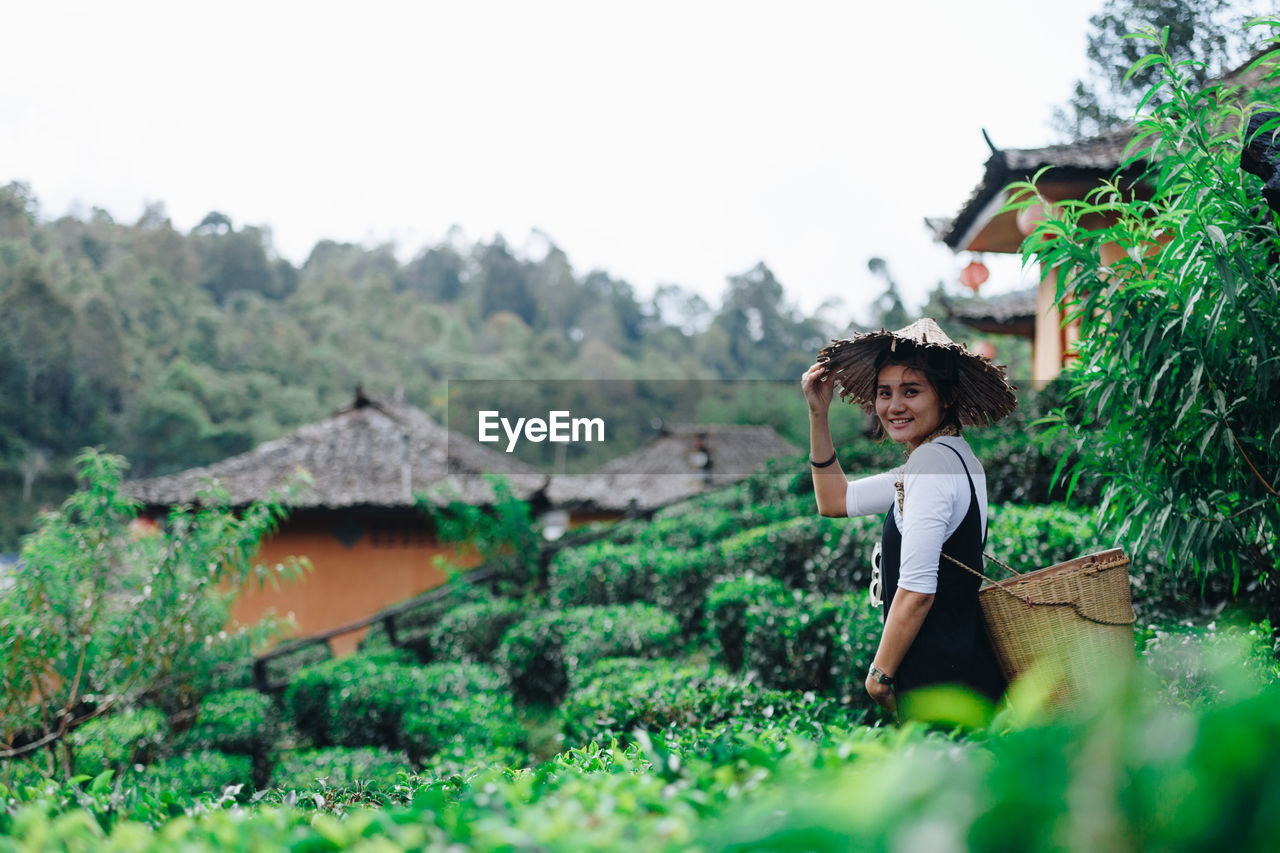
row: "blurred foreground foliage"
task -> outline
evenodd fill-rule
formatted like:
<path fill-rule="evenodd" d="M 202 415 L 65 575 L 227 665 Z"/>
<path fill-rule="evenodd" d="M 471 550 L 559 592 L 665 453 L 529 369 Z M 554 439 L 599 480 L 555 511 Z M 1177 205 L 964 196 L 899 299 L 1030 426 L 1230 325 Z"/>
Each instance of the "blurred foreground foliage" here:
<path fill-rule="evenodd" d="M 12 784 L 1 792 L 0 849 L 205 850 L 239 849 L 380 850 L 562 850 L 617 849 L 730 851 L 751 850 L 1206 850 L 1269 851 L 1280 836 L 1280 685 L 1233 652 L 1200 663 L 1219 688 L 1190 706 L 1172 703 L 1150 672 L 1133 682 L 1100 682 L 1092 703 L 1073 716 L 1048 721 L 1026 706 L 1004 710 L 987 726 L 962 732 L 914 721 L 900 728 L 858 726 L 806 711 L 802 704 L 775 709 L 776 726 L 705 717 L 649 733 L 640 727 L 625 741 L 591 740 L 532 767 L 510 767 L 481 760 L 461 771 L 397 772 L 395 755 L 372 750 L 329 753 L 309 776 L 293 758 L 276 777 L 280 786 L 259 792 L 248 806 L 239 782 L 189 800 L 165 785 L 122 784 L 108 774 L 67 783 Z M 642 693 L 650 671 L 619 663 L 599 672 Z M 967 698 L 941 694 L 931 703 L 937 719 L 962 716 Z"/>

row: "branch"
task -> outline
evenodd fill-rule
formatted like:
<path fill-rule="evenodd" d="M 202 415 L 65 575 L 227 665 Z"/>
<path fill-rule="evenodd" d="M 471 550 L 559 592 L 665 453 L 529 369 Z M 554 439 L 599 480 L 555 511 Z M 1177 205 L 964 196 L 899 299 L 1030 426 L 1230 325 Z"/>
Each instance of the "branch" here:
<path fill-rule="evenodd" d="M 1280 495 L 1260 473 L 1254 465 L 1237 439 L 1235 433 L 1227 423 L 1224 416 L 1223 423 L 1231 437 L 1233 442 L 1240 454 L 1244 459 L 1253 473 L 1271 495 L 1276 496 Z"/>
<path fill-rule="evenodd" d="M 0 759 L 7 759 L 17 757 L 38 750 L 63 738 L 67 732 L 104 713 L 114 705 L 115 700 L 113 697 L 87 716 L 66 722 L 58 729 L 33 742 L 20 747 L 0 751 Z"/>

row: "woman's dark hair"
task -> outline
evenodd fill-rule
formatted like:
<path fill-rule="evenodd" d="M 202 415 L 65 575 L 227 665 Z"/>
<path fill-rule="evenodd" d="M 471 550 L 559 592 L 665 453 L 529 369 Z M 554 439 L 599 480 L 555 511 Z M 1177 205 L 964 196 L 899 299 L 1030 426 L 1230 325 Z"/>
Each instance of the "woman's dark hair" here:
<path fill-rule="evenodd" d="M 953 426 L 958 432 L 961 428 L 956 403 L 959 394 L 958 377 L 958 366 L 954 354 L 934 347 L 920 347 L 908 342 L 899 342 L 896 349 L 885 348 L 875 361 L 875 376 L 872 400 L 878 388 L 878 379 L 881 369 L 886 366 L 901 366 L 913 369 L 924 375 L 945 406 L 940 426 Z M 878 418 L 873 418 L 873 437 L 882 439 L 885 434 Z"/>

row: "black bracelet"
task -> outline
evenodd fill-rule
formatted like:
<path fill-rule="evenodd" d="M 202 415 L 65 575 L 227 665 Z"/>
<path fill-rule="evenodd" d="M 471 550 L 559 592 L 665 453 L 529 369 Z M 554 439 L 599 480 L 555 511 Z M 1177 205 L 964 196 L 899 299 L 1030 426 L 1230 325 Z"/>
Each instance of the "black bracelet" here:
<path fill-rule="evenodd" d="M 838 453 L 833 451 L 833 455 L 830 458 L 823 462 L 814 462 L 810 456 L 809 460 L 812 467 L 819 468 L 824 468 L 836 463 Z"/>

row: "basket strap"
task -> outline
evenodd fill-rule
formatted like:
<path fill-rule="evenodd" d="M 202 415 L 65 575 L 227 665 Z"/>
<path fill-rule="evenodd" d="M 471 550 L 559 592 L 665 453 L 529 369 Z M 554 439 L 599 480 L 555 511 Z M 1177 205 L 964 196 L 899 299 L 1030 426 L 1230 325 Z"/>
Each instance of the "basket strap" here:
<path fill-rule="evenodd" d="M 1020 577 L 1022 573 L 1019 572 L 1007 564 L 990 554 L 984 552 L 984 556 L 985 558 L 994 562 L 1005 569 L 1016 577 Z"/>
<path fill-rule="evenodd" d="M 1131 619 L 1114 621 L 1101 619 L 1083 613 L 1076 601 L 1034 601 L 1029 597 L 1021 596 L 1011 590 L 999 581 L 989 578 L 953 557 L 943 552 L 942 556 L 975 575 L 993 584 L 1007 594 L 1033 608 L 1040 606 L 1068 606 L 1073 608 L 1080 617 L 1088 621 L 1104 625 L 1133 625 L 1136 621 L 1136 615 Z M 1115 560 L 1097 564 L 1093 567 L 1094 571 L 1117 567 L 1128 563 L 1128 558 L 1120 558 Z"/>
<path fill-rule="evenodd" d="M 970 567 L 966 564 L 944 552 L 940 555 L 953 563 L 980 578 L 993 584 L 1011 596 L 1031 606 L 1035 606 L 1035 603 L 1031 601 L 1029 597 L 1019 596 L 999 581 L 989 578 L 980 572 Z M 991 555 L 983 555 L 989 557 Z"/>

